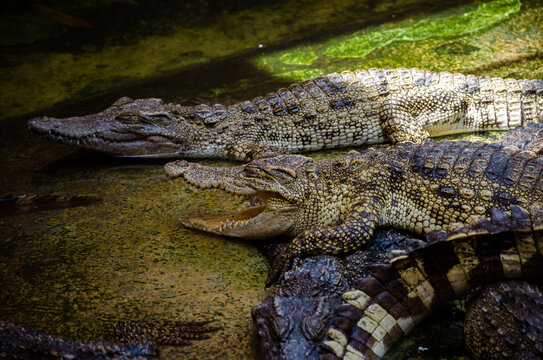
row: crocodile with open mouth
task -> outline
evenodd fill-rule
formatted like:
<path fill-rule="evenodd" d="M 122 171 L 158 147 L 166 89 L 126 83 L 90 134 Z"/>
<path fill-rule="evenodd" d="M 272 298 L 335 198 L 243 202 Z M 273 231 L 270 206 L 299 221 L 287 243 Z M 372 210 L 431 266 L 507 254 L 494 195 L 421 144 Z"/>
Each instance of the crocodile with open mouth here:
<path fill-rule="evenodd" d="M 234 215 L 194 217 L 183 220 L 184 226 L 223 235 L 257 239 L 272 238 L 281 235 L 293 237 L 270 272 L 266 285 L 270 286 L 292 263 L 293 259 L 313 254 L 340 254 L 358 249 L 370 240 L 376 227 L 388 226 L 422 235 L 434 230 L 441 230 L 451 223 L 465 223 L 473 216 L 489 216 L 489 208 L 505 209 L 515 204 L 524 212 L 534 206 L 543 204 L 543 159 L 530 151 L 522 151 L 516 147 L 493 143 L 444 140 L 440 142 L 429 141 L 422 145 L 405 142 L 386 150 L 368 149 L 360 153 L 354 151 L 337 159 L 319 161 L 300 155 L 284 155 L 255 160 L 245 165 L 217 168 L 190 163 L 184 160 L 168 163 L 164 168 L 170 178 L 180 178 L 192 186 L 203 189 L 220 189 L 233 194 L 251 197 L 257 205 L 249 207 Z"/>
<path fill-rule="evenodd" d="M 333 73 L 282 88 L 275 92 L 230 106 L 218 104 L 212 105 L 184 106 L 166 103 L 156 98 L 133 100 L 123 96 L 110 107 L 97 114 L 60 119 L 42 116 L 29 120 L 28 127 L 34 134 L 57 142 L 119 156 L 218 158 L 246 161 L 272 153 L 299 152 L 344 146 L 406 141 L 421 143 L 430 136 L 486 130 L 506 130 L 522 125 L 526 120 L 543 113 L 543 80 L 518 80 L 401 68 L 384 68 Z"/>
<path fill-rule="evenodd" d="M 405 243 L 412 244 L 418 243 L 392 230 L 378 230 L 369 246 L 345 257 L 317 256 L 309 257 L 295 265 L 252 312 L 259 349 L 263 359 L 317 359 L 319 355 L 319 345 L 332 323 L 340 321 L 332 315 L 341 303 L 341 294 L 354 287 L 356 279 L 368 277 L 373 265 L 387 262 L 385 253 L 395 249 L 406 249 Z M 529 359 L 529 351 L 535 354 L 543 339 L 538 340 L 537 332 L 543 333 L 543 314 L 540 310 L 543 305 L 543 294 L 530 283 L 516 281 L 488 284 L 481 290 L 482 296 L 477 289 L 468 297 L 472 300 L 468 307 L 465 323 L 465 336 L 466 346 L 475 358 L 482 358 L 518 355 Z M 543 136 L 543 118 L 508 132 L 497 141 L 501 143 L 541 153 Z M 448 352 L 462 349 L 457 333 L 456 337 L 453 333 L 438 342 L 440 347 L 446 342 Z M 487 236 L 488 245 L 498 248 L 499 242 L 491 242 L 493 234 L 482 234 L 479 227 L 477 236 Z M 488 262 L 496 253 L 479 253 L 479 263 Z M 480 272 L 472 271 L 474 286 L 485 281 Z M 437 245 L 413 250 L 421 253 L 442 245 Z M 431 276 L 445 275 L 435 268 Z M 437 285 L 434 290 L 441 293 L 441 288 Z M 436 303 L 434 309 L 444 304 Z M 273 251 L 269 257 L 274 261 Z M 452 329 L 458 331 L 453 323 Z"/>

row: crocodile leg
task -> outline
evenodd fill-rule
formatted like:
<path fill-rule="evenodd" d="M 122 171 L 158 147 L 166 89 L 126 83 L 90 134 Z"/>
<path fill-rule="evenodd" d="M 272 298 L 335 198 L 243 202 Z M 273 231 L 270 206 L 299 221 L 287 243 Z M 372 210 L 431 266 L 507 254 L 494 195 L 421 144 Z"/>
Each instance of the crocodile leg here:
<path fill-rule="evenodd" d="M 336 226 L 328 227 L 322 227 L 305 231 L 291 241 L 279 255 L 272 268 L 266 281 L 266 287 L 270 287 L 284 272 L 290 268 L 294 259 L 303 256 L 314 254 L 341 254 L 351 252 L 358 249 L 370 240 L 374 232 L 378 217 L 379 202 L 373 198 L 368 198 L 356 204 L 347 217 L 344 223 Z"/>
<path fill-rule="evenodd" d="M 425 89 L 409 90 L 392 93 L 381 107 L 379 115 L 383 132 L 394 142 L 409 141 L 420 144 L 427 140 L 433 133 L 446 133 L 449 128 L 460 122 L 467 113 L 469 101 L 468 95 L 453 90 L 435 89 Z M 424 128 L 421 124 L 425 124 Z"/>

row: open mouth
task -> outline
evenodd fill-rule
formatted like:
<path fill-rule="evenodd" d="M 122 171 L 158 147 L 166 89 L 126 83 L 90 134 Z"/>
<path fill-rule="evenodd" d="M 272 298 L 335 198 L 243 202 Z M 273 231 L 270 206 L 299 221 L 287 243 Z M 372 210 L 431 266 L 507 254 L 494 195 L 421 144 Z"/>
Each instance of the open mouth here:
<path fill-rule="evenodd" d="M 258 205 L 242 209 L 237 214 L 231 214 L 215 216 L 192 217 L 184 220 L 183 224 L 188 227 L 197 227 L 222 231 L 228 228 L 233 228 L 241 226 L 246 226 L 248 222 L 260 215 L 266 209 L 266 205 Z"/>
<path fill-rule="evenodd" d="M 210 232 L 225 234 L 230 230 L 240 230 L 249 228 L 253 222 L 258 223 L 260 216 L 266 211 L 268 196 L 262 193 L 257 193 L 253 195 L 247 195 L 241 196 L 220 186 L 214 187 L 202 187 L 183 178 L 184 185 L 196 192 L 201 190 L 212 191 L 221 190 L 237 199 L 241 198 L 243 202 L 240 210 L 236 213 L 220 215 L 210 215 L 195 217 L 191 217 L 181 220 L 184 226 Z"/>
<path fill-rule="evenodd" d="M 182 219 L 182 224 L 186 227 L 216 234 L 251 239 L 269 239 L 280 235 L 289 234 L 296 221 L 296 216 L 299 211 L 297 206 L 285 198 L 281 193 L 268 186 L 265 180 L 244 176 L 245 166 L 223 167 L 213 167 L 190 163 L 185 160 L 178 160 L 167 164 L 164 168 L 167 176 L 179 180 L 194 191 L 205 190 L 220 190 L 237 198 L 243 200 L 242 207 L 238 212 L 224 215 L 191 217 Z"/>

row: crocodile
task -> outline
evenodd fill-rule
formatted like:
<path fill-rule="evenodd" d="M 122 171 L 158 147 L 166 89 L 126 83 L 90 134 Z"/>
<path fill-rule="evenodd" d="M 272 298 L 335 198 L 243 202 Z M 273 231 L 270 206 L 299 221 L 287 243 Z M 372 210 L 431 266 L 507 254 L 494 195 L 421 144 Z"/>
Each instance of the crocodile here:
<path fill-rule="evenodd" d="M 335 321 L 346 321 L 333 316 L 336 309 L 343 309 L 341 295 L 351 290 L 358 279 L 370 277 L 374 266 L 388 263 L 386 252 L 393 250 L 408 250 L 408 246 L 419 245 L 417 240 L 392 230 L 378 230 L 371 244 L 366 248 L 344 257 L 321 255 L 309 257 L 294 266 L 266 297 L 262 303 L 253 308 L 252 314 L 259 359 L 272 360 L 304 359 L 315 360 L 321 355 L 320 346 L 327 331 Z M 462 304 L 468 303 L 465 321 L 465 337 L 462 336 L 462 313 L 450 305 L 434 315 L 432 320 L 426 323 L 426 328 L 416 341 L 420 345 L 430 341 L 430 349 L 420 354 L 409 346 L 411 340 L 395 348 L 393 354 L 403 354 L 403 359 L 410 354 L 434 359 L 437 353 L 465 355 L 464 340 L 474 359 L 489 358 L 485 355 L 490 353 L 511 355 L 511 350 L 524 349 L 525 353 L 538 354 L 537 346 L 543 345 L 543 338 L 536 335 L 543 332 L 543 294 L 530 283 L 516 281 L 486 284 L 483 290 L 475 289 L 467 298 L 462 298 Z M 266 252 L 270 260 L 281 245 L 266 246 L 274 249 Z M 437 343 L 429 339 L 436 331 L 442 334 Z M 496 250 L 501 243 L 497 242 L 488 244 Z M 437 302 L 433 307 L 438 308 L 446 304 Z M 480 263 L 490 259 L 486 256 Z M 436 292 L 443 290 L 437 286 Z M 495 255 L 491 252 L 482 255 Z"/>
<path fill-rule="evenodd" d="M 543 113 L 543 80 L 519 80 L 401 68 L 384 68 L 333 73 L 292 85 L 253 99 L 229 106 L 219 104 L 188 106 L 167 103 L 155 98 L 133 100 L 127 97 L 120 98 L 111 107 L 97 114 L 63 119 L 42 116 L 28 120 L 29 131 L 42 137 L 66 144 L 119 156 L 179 157 L 190 158 L 222 158 L 239 161 L 249 161 L 256 158 L 284 152 L 300 152 L 344 146 L 406 141 L 421 143 L 430 136 L 485 130 L 506 130 L 522 125 L 525 121 Z"/>
<path fill-rule="evenodd" d="M 0 358 L 19 359 L 33 359 L 37 360 L 42 359 L 85 359 L 108 360 L 136 360 L 151 359 L 156 357 L 157 351 L 155 347 L 152 343 L 147 341 L 130 344 L 120 344 L 97 341 L 74 341 L 51 337 L 11 324 L 0 322 Z"/>
<path fill-rule="evenodd" d="M 404 142 L 385 150 L 367 149 L 362 152 L 352 151 L 341 158 L 319 161 L 300 155 L 284 155 L 254 160 L 247 164 L 230 167 L 217 168 L 179 160 L 166 164 L 165 170 L 168 177 L 181 179 L 185 182 L 200 189 L 220 189 L 233 194 L 249 197 L 253 205 L 234 215 L 193 217 L 181 221 L 187 227 L 222 235 L 258 239 L 267 239 L 282 235 L 294 238 L 278 256 L 266 282 L 268 288 L 291 265 L 294 259 L 313 254 L 342 254 L 358 249 L 370 240 L 376 227 L 388 226 L 422 236 L 431 231 L 444 229 L 451 223 L 468 223 L 471 217 L 480 215 L 490 218 L 489 208 L 508 209 L 512 205 L 521 214 L 543 203 L 543 159 L 530 151 L 522 151 L 516 147 L 493 143 L 443 140 L 439 142 L 430 140 L 421 145 Z"/>
<path fill-rule="evenodd" d="M 496 208 L 490 208 L 490 220 L 484 217 L 474 218 L 468 225 L 457 224 L 447 231 L 432 231 L 427 234 L 428 243 L 417 240 L 408 241 L 407 250 L 392 250 L 390 263 L 369 266 L 369 276 L 356 281 L 354 289 L 343 294 L 346 303 L 337 308 L 332 326 L 324 342 L 321 360 L 344 359 L 377 359 L 384 355 L 393 343 L 405 335 L 440 305 L 464 295 L 480 285 L 507 279 L 532 279 L 540 282 L 543 274 L 543 208 L 533 207 L 531 213 L 519 210 L 517 205 L 512 205 L 510 211 Z M 542 311 L 543 295 L 539 289 L 525 282 L 506 282 L 487 285 L 468 310 L 465 329 L 468 349 L 475 359 L 540 359 L 543 355 L 543 315 Z"/>
<path fill-rule="evenodd" d="M 354 277 L 365 271 L 364 267 L 368 265 L 366 250 L 360 250 L 351 256 L 356 257 L 364 256 L 364 261 L 354 262 L 360 269 L 356 272 L 344 270 L 345 262 L 338 257 L 316 256 L 305 259 L 303 263 L 286 272 L 284 277 L 261 304 L 253 309 L 253 316 L 259 347 L 259 353 L 266 359 L 310 358 L 314 360 L 317 356 L 317 343 L 322 335 L 322 329 L 328 326 L 331 314 L 330 309 L 337 307 L 340 293 L 352 282 Z M 500 138 L 500 143 L 528 150 L 540 151 L 540 134 L 543 127 L 543 119 L 539 119 L 523 128 L 517 129 Z M 369 258 L 369 263 L 375 263 L 379 257 L 378 253 Z M 216 184 L 220 182 L 220 177 L 213 175 L 210 180 Z M 482 333 L 493 334 L 495 339 L 499 338 L 494 327 L 494 332 L 486 330 Z M 516 337 L 511 336 L 509 340 L 522 338 L 522 333 L 517 332 Z M 232 217 L 222 219 L 226 226 L 229 220 L 236 220 Z M 531 309 L 538 309 L 535 304 Z M 500 332 L 505 331 L 502 325 Z M 370 248 L 375 245 L 372 241 Z M 347 263 L 353 262 L 346 259 Z"/>
<path fill-rule="evenodd" d="M 391 230 L 379 230 L 369 246 L 345 257 L 339 257 L 326 255 L 309 257 L 302 262 L 296 265 L 285 274 L 285 278 L 272 289 L 261 303 L 253 308 L 252 313 L 258 358 L 267 360 L 296 359 L 317 360 L 319 356 L 319 346 L 330 326 L 334 310 L 342 304 L 341 295 L 352 288 L 355 280 L 367 274 L 365 270 L 368 265 L 387 261 L 386 252 L 395 249 L 405 249 L 405 236 Z M 285 243 L 277 244 L 272 243 L 265 245 L 265 253 L 273 263 L 275 255 Z"/>
<path fill-rule="evenodd" d="M 163 320 L 130 320 L 126 321 L 118 321 L 115 326 L 116 343 L 90 340 L 86 341 L 75 341 L 52 337 L 8 323 L 0 322 L 0 358 L 19 359 L 85 359 L 108 360 L 132 360 L 155 359 L 159 357 L 158 345 L 188 346 L 194 340 L 209 339 L 209 333 L 217 331 L 220 327 L 207 326 L 209 322 L 187 322 Z"/>

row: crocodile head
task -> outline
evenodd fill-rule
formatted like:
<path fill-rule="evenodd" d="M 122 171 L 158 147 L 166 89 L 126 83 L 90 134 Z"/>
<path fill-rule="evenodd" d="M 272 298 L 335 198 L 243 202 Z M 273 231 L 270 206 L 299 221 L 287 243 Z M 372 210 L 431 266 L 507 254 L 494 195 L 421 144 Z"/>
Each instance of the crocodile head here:
<path fill-rule="evenodd" d="M 161 99 L 152 98 L 133 100 L 126 96 L 117 100 L 112 106 L 101 112 L 84 116 L 61 119 L 43 116 L 28 120 L 29 131 L 37 135 L 61 143 L 103 152 L 111 155 L 120 156 L 165 157 L 190 156 L 204 157 L 208 155 L 199 151 L 207 144 L 202 144 L 201 139 L 205 139 L 209 130 L 204 121 L 194 114 L 194 108 L 171 104 L 164 104 Z M 208 146 L 210 156 L 214 156 L 213 146 Z"/>
<path fill-rule="evenodd" d="M 199 165 L 182 160 L 169 163 L 164 167 L 168 176 L 172 178 L 180 178 L 190 185 L 199 189 L 220 189 L 229 193 L 250 199 L 251 206 L 247 207 L 238 213 L 229 215 L 196 217 L 186 219 L 182 222 L 187 227 L 218 234 L 237 237 L 261 239 L 284 235 L 294 236 L 307 228 L 307 220 L 310 216 L 304 212 L 315 197 L 310 195 L 308 183 L 314 183 L 314 161 L 308 157 L 297 155 L 283 155 L 253 161 L 245 165 L 219 168 Z"/>
<path fill-rule="evenodd" d="M 349 284 L 344 276 L 345 270 L 338 258 L 322 256 L 307 259 L 296 265 L 289 271 L 289 275 L 271 291 L 262 303 L 253 308 L 252 313 L 257 348 L 257 352 L 262 360 L 295 359 L 315 360 L 319 358 L 319 345 L 325 335 L 335 308 L 342 304 L 341 294 L 349 289 Z"/>

